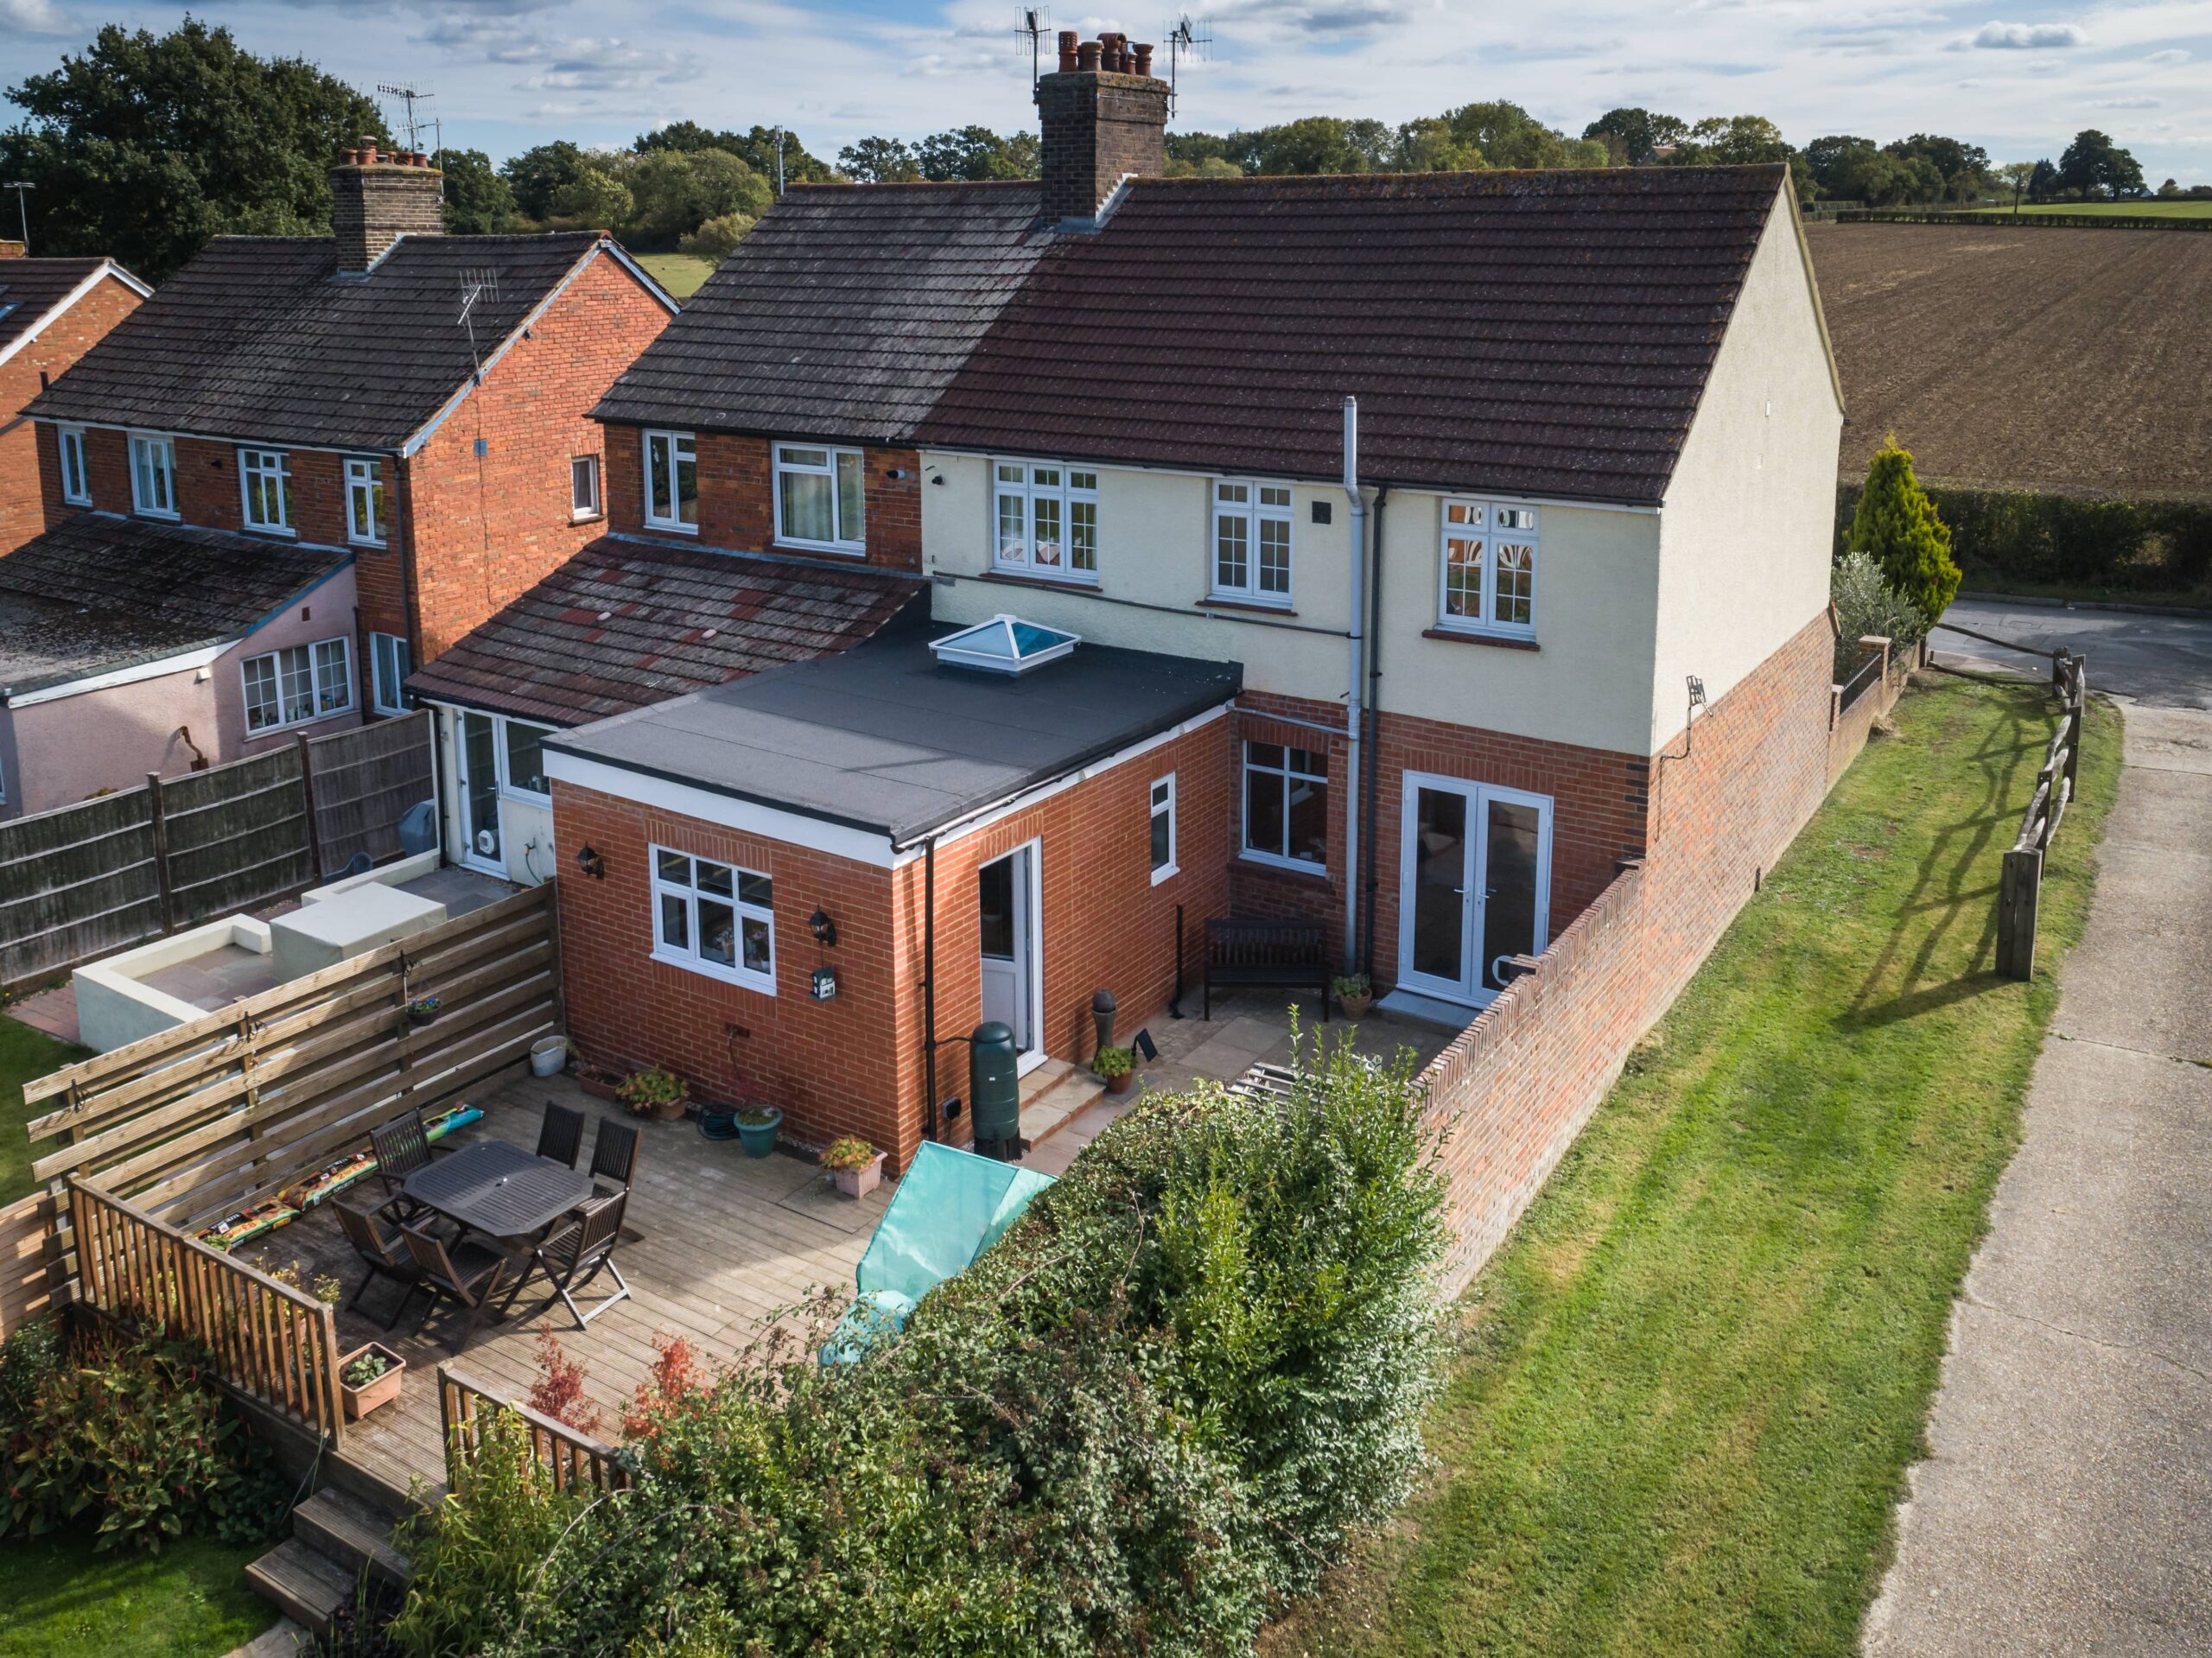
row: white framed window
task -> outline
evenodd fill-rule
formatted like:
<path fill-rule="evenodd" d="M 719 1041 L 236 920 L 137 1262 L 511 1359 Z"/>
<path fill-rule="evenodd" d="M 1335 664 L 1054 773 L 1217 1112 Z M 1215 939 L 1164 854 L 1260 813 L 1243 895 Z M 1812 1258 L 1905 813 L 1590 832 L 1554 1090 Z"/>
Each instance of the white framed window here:
<path fill-rule="evenodd" d="M 1243 856 L 1256 861 L 1311 870 L 1326 866 L 1330 795 L 1326 754 L 1276 744 L 1249 741 L 1244 744 Z"/>
<path fill-rule="evenodd" d="M 994 514 L 993 565 L 998 570 L 1095 584 L 1098 579 L 1098 496 L 1096 471 L 1056 463 L 1001 460 L 994 462 Z"/>
<path fill-rule="evenodd" d="M 86 434 L 81 427 L 63 426 L 56 428 L 60 464 L 61 498 L 66 504 L 88 506 L 92 502 Z"/>
<path fill-rule="evenodd" d="M 1535 637 L 1539 518 L 1537 508 L 1511 503 L 1451 499 L 1443 504 L 1440 545 L 1439 626 L 1444 630 L 1524 638 Z"/>
<path fill-rule="evenodd" d="M 645 522 L 652 527 L 696 534 L 698 522 L 696 441 L 693 433 L 651 429 L 645 434 L 644 448 L 645 490 Z"/>
<path fill-rule="evenodd" d="M 249 529 L 289 534 L 293 532 L 289 464 L 287 452 L 276 449 L 246 448 L 238 451 L 245 524 Z"/>
<path fill-rule="evenodd" d="M 848 553 L 865 552 L 865 457 L 861 450 L 778 442 L 773 448 L 775 533 L 779 543 Z"/>
<path fill-rule="evenodd" d="M 570 462 L 572 522 L 599 518 L 602 513 L 601 487 L 601 460 L 597 454 L 572 457 Z"/>
<path fill-rule="evenodd" d="M 1217 480 L 1213 485 L 1211 597 L 1287 608 L 1291 601 L 1293 497 L 1291 486 L 1251 480 Z"/>
<path fill-rule="evenodd" d="M 657 846 L 652 846 L 655 958 L 772 995 L 775 994 L 772 887 L 769 876 Z"/>
<path fill-rule="evenodd" d="M 133 434 L 129 441 L 134 509 L 142 514 L 172 518 L 179 517 L 175 488 L 175 441 L 168 436 Z"/>
<path fill-rule="evenodd" d="M 1155 886 L 1179 873 L 1177 846 L 1177 775 L 1173 772 L 1151 783 L 1149 821 L 1151 882 Z"/>
<path fill-rule="evenodd" d="M 350 711 L 353 706 L 349 642 L 341 637 L 289 647 L 245 658 L 242 665 L 248 732 L 258 733 L 308 722 Z"/>
<path fill-rule="evenodd" d="M 348 541 L 360 544 L 382 546 L 386 539 L 386 495 L 381 461 L 376 457 L 347 457 L 343 468 Z"/>
<path fill-rule="evenodd" d="M 371 702 L 373 709 L 381 714 L 397 715 L 408 712 L 403 687 L 410 670 L 410 652 L 405 638 L 371 632 L 372 666 Z"/>
<path fill-rule="evenodd" d="M 545 776 L 542 745 L 544 737 L 552 734 L 554 728 L 503 717 L 499 720 L 499 778 L 505 791 L 540 804 L 550 804 L 550 789 Z"/>

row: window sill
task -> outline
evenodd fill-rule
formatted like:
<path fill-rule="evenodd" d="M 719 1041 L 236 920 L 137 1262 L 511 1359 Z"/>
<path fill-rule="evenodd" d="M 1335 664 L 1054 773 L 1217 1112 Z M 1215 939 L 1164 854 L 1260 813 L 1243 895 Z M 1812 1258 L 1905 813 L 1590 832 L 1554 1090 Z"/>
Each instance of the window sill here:
<path fill-rule="evenodd" d="M 772 997 L 776 994 L 772 978 L 765 981 L 758 975 L 743 975 L 734 969 L 725 969 L 693 956 L 678 955 L 656 947 L 649 956 L 652 961 L 757 994 Z"/>
<path fill-rule="evenodd" d="M 1431 628 L 1423 631 L 1422 638 L 1449 642 L 1531 652 L 1540 651 L 1541 647 L 1537 640 L 1465 630 Z"/>
<path fill-rule="evenodd" d="M 1095 576 L 1084 575 L 1062 576 L 992 569 L 981 572 L 977 579 L 1046 590 L 1098 591 L 1100 584 Z"/>
<path fill-rule="evenodd" d="M 388 547 L 388 541 L 385 539 L 370 539 L 348 537 L 346 546 L 358 549 L 374 550 L 385 550 Z"/>
<path fill-rule="evenodd" d="M 793 541 L 779 537 L 772 542 L 773 550 L 810 556 L 830 556 L 864 560 L 868 553 L 865 545 L 842 544 Z"/>
<path fill-rule="evenodd" d="M 1274 604 L 1250 600 L 1222 598 L 1210 595 L 1195 602 L 1199 607 L 1211 609 L 1287 617 L 1294 617 L 1299 613 L 1288 604 Z"/>
<path fill-rule="evenodd" d="M 89 496 L 79 498 L 65 495 L 60 498 L 62 505 L 72 507 L 88 508 L 92 505 L 92 500 Z"/>
<path fill-rule="evenodd" d="M 1173 863 L 1152 870 L 1150 885 L 1155 887 L 1180 874 L 1179 865 Z"/>
<path fill-rule="evenodd" d="M 133 506 L 133 516 L 163 522 L 181 522 L 181 514 L 177 511 Z"/>
<path fill-rule="evenodd" d="M 298 539 L 298 531 L 294 528 L 245 524 L 241 527 L 241 533 L 273 540 L 295 541 Z"/>
<path fill-rule="evenodd" d="M 312 727 L 354 715 L 358 710 L 352 704 L 344 708 L 331 711 L 298 721 L 269 725 L 256 728 L 250 726 L 245 734 L 245 740 L 250 742 L 303 731 Z"/>
<path fill-rule="evenodd" d="M 606 515 L 602 510 L 582 513 L 572 512 L 569 523 L 575 524 L 604 522 Z"/>
<path fill-rule="evenodd" d="M 643 522 L 643 527 L 647 530 L 666 534 L 674 534 L 695 537 L 700 533 L 696 524 L 689 524 L 677 522 L 656 520 L 647 518 Z"/>
<path fill-rule="evenodd" d="M 1326 886 L 1332 885 L 1325 866 L 1272 858 L 1246 852 L 1231 861 L 1231 872 L 1255 873 Z"/>

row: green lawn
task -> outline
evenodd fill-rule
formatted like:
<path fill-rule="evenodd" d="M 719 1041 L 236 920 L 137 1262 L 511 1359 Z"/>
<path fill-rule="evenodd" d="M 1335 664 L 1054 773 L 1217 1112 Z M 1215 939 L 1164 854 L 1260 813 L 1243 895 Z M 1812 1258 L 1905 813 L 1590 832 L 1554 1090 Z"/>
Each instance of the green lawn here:
<path fill-rule="evenodd" d="M 685 300 L 696 291 L 715 268 L 713 262 L 695 256 L 678 253 L 659 253 L 635 255 L 639 263 L 677 300 Z"/>
<path fill-rule="evenodd" d="M 2096 216 L 2212 218 L 2212 198 L 2185 198 L 2176 200 L 2153 200 L 2031 204 L 2023 203 L 2018 210 L 2021 216 L 2049 214 L 2084 214 Z M 2012 208 L 1975 210 L 1981 215 L 2012 214 Z"/>
<path fill-rule="evenodd" d="M 22 1100 L 22 1085 L 74 1060 L 88 1057 L 89 1050 L 60 1043 L 0 1013 L 0 1205 L 12 1201 L 34 1189 L 29 1172 L 31 1152 L 22 1129 L 29 1116 Z M 49 1108 L 41 1103 L 41 1114 Z"/>
<path fill-rule="evenodd" d="M 1998 1177 L 2015 1149 L 2024 1086 L 2056 998 L 2050 968 L 2084 924 L 2093 848 L 2117 784 L 2119 722 L 2101 708 L 2089 730 L 2079 805 L 2068 816 L 2045 886 L 2038 977 L 2023 987 L 1990 975 L 2000 851 L 2012 842 L 2051 727 L 2044 694 L 1948 680 L 1901 703 L 1896 737 L 1878 737 L 1738 921 L 1465 1300 L 1453 1374 L 1431 1424 L 1438 1475 L 1394 1528 L 1319 1598 L 1269 1635 L 1274 1658 L 1296 1654 L 1849 1655 L 1891 1549 L 1891 1511 L 1922 1439 L 1953 1304 Z"/>
<path fill-rule="evenodd" d="M 157 1556 L 94 1553 L 88 1534 L 11 1541 L 5 1546 L 6 1571 L 0 1572 L 0 1658 L 217 1658 L 259 1635 L 275 1621 L 275 1613 L 245 1586 L 243 1567 L 262 1550 L 194 1539 L 170 1547 Z"/>

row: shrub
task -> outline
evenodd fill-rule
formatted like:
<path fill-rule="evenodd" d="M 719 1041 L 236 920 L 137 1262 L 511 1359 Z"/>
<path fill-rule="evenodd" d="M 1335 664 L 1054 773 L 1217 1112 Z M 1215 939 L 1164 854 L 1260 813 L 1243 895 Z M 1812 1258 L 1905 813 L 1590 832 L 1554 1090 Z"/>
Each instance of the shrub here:
<path fill-rule="evenodd" d="M 9 1333 L 0 1346 L 0 1445 L 4 1445 L 29 1412 L 41 1386 L 61 1368 L 66 1354 L 66 1342 L 59 1318 L 49 1317 L 32 1321 Z"/>
<path fill-rule="evenodd" d="M 550 1328 L 542 1331 L 536 1356 L 538 1375 L 524 1400 L 531 1408 L 590 1437 L 598 1435 L 601 1426 L 601 1412 L 584 1390 L 588 1371 L 583 1363 L 569 1357 Z"/>
<path fill-rule="evenodd" d="M 1126 1075 L 1134 1068 L 1134 1055 L 1128 1048 L 1109 1045 L 1099 1048 L 1094 1055 L 1092 1068 L 1096 1076 L 1109 1079 Z"/>
<path fill-rule="evenodd" d="M 852 1136 L 844 1136 L 832 1142 L 822 1154 L 820 1161 L 823 1169 L 833 1171 L 849 1171 L 865 1168 L 879 1153 L 868 1141 Z"/>
<path fill-rule="evenodd" d="M 2212 579 L 2212 501 L 2105 499 L 2028 491 L 1933 486 L 1927 492 L 1952 533 L 1954 554 L 1970 580 L 1996 585 L 2017 584 L 2126 592 L 2201 594 Z M 1838 548 L 1848 545 L 1848 526 L 1855 514 L 1861 489 L 1847 483 L 1839 488 Z"/>
<path fill-rule="evenodd" d="M 1886 581 L 1879 567 L 1867 553 L 1856 551 L 1846 554 L 1832 569 L 1831 596 L 1836 613 L 1839 630 L 1834 647 L 1836 680 L 1842 682 L 1859 666 L 1863 656 L 1858 640 L 1867 636 L 1886 637 L 1893 640 L 1892 659 L 1902 656 L 1928 633 L 1929 624 L 1920 610 Z"/>
<path fill-rule="evenodd" d="M 1866 552 L 1879 567 L 1887 582 L 1912 603 L 1930 624 L 1939 619 L 1958 589 L 1961 575 L 1950 553 L 1950 533 L 1914 476 L 1911 455 L 1891 438 L 1875 454 L 1847 537 L 1847 550 Z"/>
<path fill-rule="evenodd" d="M 697 229 L 679 238 L 679 251 L 719 263 L 727 258 L 757 221 L 741 212 L 733 212 L 706 219 Z"/>
<path fill-rule="evenodd" d="M 633 1114 L 645 1115 L 658 1108 L 686 1101 L 689 1097 L 688 1083 L 664 1069 L 650 1068 L 632 1072 L 617 1085 L 617 1096 Z"/>

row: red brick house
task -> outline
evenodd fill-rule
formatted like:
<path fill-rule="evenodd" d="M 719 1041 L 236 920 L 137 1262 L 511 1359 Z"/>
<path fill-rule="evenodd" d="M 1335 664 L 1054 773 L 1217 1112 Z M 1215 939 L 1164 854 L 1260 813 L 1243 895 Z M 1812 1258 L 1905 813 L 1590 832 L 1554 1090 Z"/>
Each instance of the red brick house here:
<path fill-rule="evenodd" d="M 675 312 L 675 303 L 608 237 L 593 232 L 451 238 L 440 233 L 440 174 L 419 154 L 385 154 L 365 143 L 333 170 L 334 235 L 319 238 L 219 238 L 30 403 L 49 524 L 179 524 L 234 537 L 242 556 L 279 549 L 325 549 L 348 565 L 354 594 L 297 664 L 288 656 L 232 687 L 248 739 L 290 735 L 301 726 L 403 710 L 404 678 L 600 534 L 605 522 L 604 443 L 592 407 Z M 156 591 L 183 574 L 140 565 L 139 581 Z M 341 699 L 320 689 L 326 663 L 346 689 Z"/>
<path fill-rule="evenodd" d="M 912 456 L 935 639 L 883 641 L 546 739 L 575 1037 L 595 1058 L 672 1065 L 709 1097 L 760 1093 L 785 1105 L 800 1140 L 861 1131 L 904 1160 L 938 1121 L 929 1044 L 1008 1013 L 1032 1060 L 1088 1057 L 1091 993 L 1111 989 L 1128 1020 L 1149 1017 L 1173 983 L 1178 905 L 1189 962 L 1211 916 L 1320 921 L 1338 965 L 1369 974 L 1407 1012 L 1464 1024 L 1632 861 L 1695 873 L 1668 924 L 1686 963 L 1704 952 L 1825 788 L 1830 650 L 1826 603 L 1840 392 L 1783 168 L 1698 168 L 1297 179 L 1166 180 L 1166 89 L 1109 39 L 1091 68 L 1064 36 L 1061 69 L 1040 81 L 1041 181 L 791 189 L 715 279 L 747 306 L 642 358 L 601 412 L 649 433 L 728 433 L 728 471 L 759 480 L 779 443 Z M 1019 675 L 947 641 L 1052 640 Z M 1207 684 L 1205 708 L 1148 703 L 1146 685 Z M 934 810 L 901 805 L 916 784 L 941 789 Z M 811 995 L 815 966 L 836 969 L 836 998 Z"/>
<path fill-rule="evenodd" d="M 118 264 L 104 258 L 27 258 L 19 242 L 0 243 L 0 406 L 9 422 L 0 431 L 0 556 L 11 551 L 49 525 L 41 488 L 37 441 L 31 423 L 18 417 L 24 406 L 84 355 L 150 295 L 152 289 Z"/>

